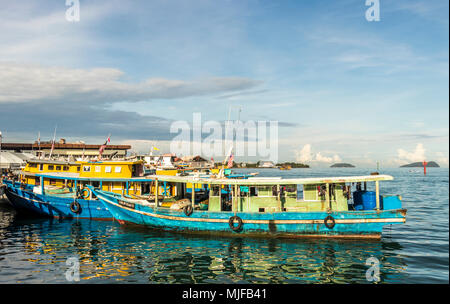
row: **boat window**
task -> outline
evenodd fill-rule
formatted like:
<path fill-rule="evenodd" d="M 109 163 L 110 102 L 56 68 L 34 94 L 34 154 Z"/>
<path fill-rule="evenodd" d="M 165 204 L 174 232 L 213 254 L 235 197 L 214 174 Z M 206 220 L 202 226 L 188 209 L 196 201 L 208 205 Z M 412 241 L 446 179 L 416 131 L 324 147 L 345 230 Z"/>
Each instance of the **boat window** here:
<path fill-rule="evenodd" d="M 69 166 L 63 166 L 63 170 L 66 171 L 70 170 L 69 169 Z"/>
<path fill-rule="evenodd" d="M 101 166 L 95 166 L 95 172 L 101 172 Z"/>
<path fill-rule="evenodd" d="M 297 186 L 295 185 L 287 185 L 285 186 L 281 186 L 281 196 L 285 196 L 291 198 L 293 198 L 297 199 Z"/>
<path fill-rule="evenodd" d="M 121 167 L 120 166 L 116 166 L 115 169 L 115 173 L 120 173 L 121 171 Z"/>
<path fill-rule="evenodd" d="M 54 166 L 52 165 L 48 165 L 48 170 L 54 170 Z"/>
<path fill-rule="evenodd" d="M 111 173 L 111 166 L 106 166 L 105 169 L 106 174 L 107 173 Z"/>
<path fill-rule="evenodd" d="M 83 172 L 90 172 L 91 171 L 91 167 L 89 166 L 83 166 Z"/>
<path fill-rule="evenodd" d="M 211 185 L 212 191 L 212 196 L 220 196 L 220 186 L 218 185 L 213 185 L 212 187 Z"/>
<path fill-rule="evenodd" d="M 274 196 L 273 193 L 273 187 L 271 186 L 260 186 L 256 188 L 258 189 L 257 190 L 258 196 Z M 275 188 L 275 192 L 276 194 L 276 190 Z M 276 187 L 275 185 L 274 187 Z"/>
<path fill-rule="evenodd" d="M 33 163 L 29 164 L 29 167 L 32 168 L 36 168 L 37 166 L 37 164 Z"/>
<path fill-rule="evenodd" d="M 80 167 L 77 167 L 77 171 L 80 171 Z"/>
<path fill-rule="evenodd" d="M 61 170 L 61 166 L 56 166 L 56 170 L 60 171 Z"/>
<path fill-rule="evenodd" d="M 303 195 L 303 186 L 302 184 L 298 184 L 297 187 L 297 200 L 303 200 L 304 196 Z"/>
<path fill-rule="evenodd" d="M 42 164 L 39 165 L 39 170 L 42 171 L 43 171 L 44 167 L 44 165 Z"/>
<path fill-rule="evenodd" d="M 255 187 L 250 187 L 250 196 L 258 196 L 257 188 Z"/>

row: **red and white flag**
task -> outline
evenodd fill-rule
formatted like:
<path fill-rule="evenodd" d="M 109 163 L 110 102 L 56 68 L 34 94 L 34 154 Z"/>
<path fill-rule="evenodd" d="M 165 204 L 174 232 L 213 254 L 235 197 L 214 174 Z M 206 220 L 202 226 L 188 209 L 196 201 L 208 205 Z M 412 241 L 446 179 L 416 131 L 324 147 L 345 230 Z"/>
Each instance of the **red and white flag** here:
<path fill-rule="evenodd" d="M 234 156 L 232 152 L 230 156 L 231 157 L 229 157 L 227 166 L 228 168 L 232 168 L 233 166 L 233 162 Z"/>
<path fill-rule="evenodd" d="M 110 134 L 107 139 L 103 145 L 102 144 L 99 150 L 99 157 L 101 160 L 101 157 L 106 147 L 108 142 L 110 142 Z"/>

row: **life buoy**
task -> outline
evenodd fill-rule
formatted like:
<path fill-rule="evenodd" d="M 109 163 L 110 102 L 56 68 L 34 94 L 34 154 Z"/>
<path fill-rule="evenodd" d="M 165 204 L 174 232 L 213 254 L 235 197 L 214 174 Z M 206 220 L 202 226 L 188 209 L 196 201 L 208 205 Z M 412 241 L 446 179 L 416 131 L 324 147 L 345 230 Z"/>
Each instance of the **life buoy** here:
<path fill-rule="evenodd" d="M 335 219 L 331 216 L 330 215 L 328 216 L 324 219 L 324 223 L 326 227 L 330 229 L 334 228 L 335 224 Z"/>
<path fill-rule="evenodd" d="M 186 216 L 190 216 L 193 212 L 193 207 L 190 205 L 186 205 L 183 209 Z"/>
<path fill-rule="evenodd" d="M 72 212 L 76 214 L 80 213 L 81 209 L 81 206 L 77 201 L 73 201 L 70 205 L 70 209 Z"/>
<path fill-rule="evenodd" d="M 84 199 L 88 199 L 90 196 L 90 190 L 87 188 L 83 188 L 80 192 L 82 198 Z"/>
<path fill-rule="evenodd" d="M 229 225 L 230 229 L 236 232 L 240 231 L 242 227 L 243 223 L 242 219 L 238 216 L 231 216 L 229 220 Z M 238 223 L 238 225 L 236 227 L 234 224 L 236 220 Z"/>

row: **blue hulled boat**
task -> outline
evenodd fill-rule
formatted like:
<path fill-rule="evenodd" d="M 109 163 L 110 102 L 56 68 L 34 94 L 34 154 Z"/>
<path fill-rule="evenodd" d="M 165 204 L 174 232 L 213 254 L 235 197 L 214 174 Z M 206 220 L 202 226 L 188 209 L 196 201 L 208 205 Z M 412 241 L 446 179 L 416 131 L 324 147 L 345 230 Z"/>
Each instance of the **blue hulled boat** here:
<path fill-rule="evenodd" d="M 165 230 L 192 233 L 237 235 L 241 236 L 306 237 L 380 238 L 384 225 L 405 223 L 406 209 L 401 208 L 401 196 L 380 196 L 379 191 L 379 181 L 394 179 L 386 175 L 356 177 L 316 178 L 305 179 L 253 178 L 240 180 L 167 176 L 152 176 L 155 182 L 154 187 L 155 200 L 138 199 L 88 186 L 97 198 L 101 200 L 115 218 L 122 224 L 131 223 Z M 173 190 L 159 199 L 160 185 Z M 367 182 L 375 182 L 375 191 L 368 191 Z M 201 208 L 197 195 L 207 199 L 202 202 L 207 208 Z M 196 189 L 205 189 L 204 185 L 208 185 L 209 192 L 196 192 Z M 352 186 L 356 186 L 356 191 L 351 192 Z M 188 193 L 189 188 L 193 189 Z"/>

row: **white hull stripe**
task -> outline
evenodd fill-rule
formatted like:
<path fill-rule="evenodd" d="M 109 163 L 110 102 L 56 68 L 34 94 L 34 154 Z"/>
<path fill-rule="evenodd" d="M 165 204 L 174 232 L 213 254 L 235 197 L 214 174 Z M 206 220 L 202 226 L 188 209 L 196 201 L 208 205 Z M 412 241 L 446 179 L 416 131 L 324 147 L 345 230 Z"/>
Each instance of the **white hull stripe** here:
<path fill-rule="evenodd" d="M 120 208 L 125 209 L 132 212 L 137 213 L 148 216 L 164 219 L 183 221 L 198 222 L 209 222 L 224 223 L 228 223 L 229 219 L 220 219 L 198 218 L 192 218 L 180 217 L 150 213 L 142 211 L 129 208 L 126 207 L 113 202 L 103 196 L 97 194 L 95 195 L 108 203 Z M 313 220 L 243 220 L 244 223 L 263 224 L 323 224 L 325 220 L 321 219 L 315 219 Z M 378 219 L 335 219 L 336 223 L 344 224 L 367 223 L 403 223 L 407 220 L 404 218 L 382 218 Z"/>

